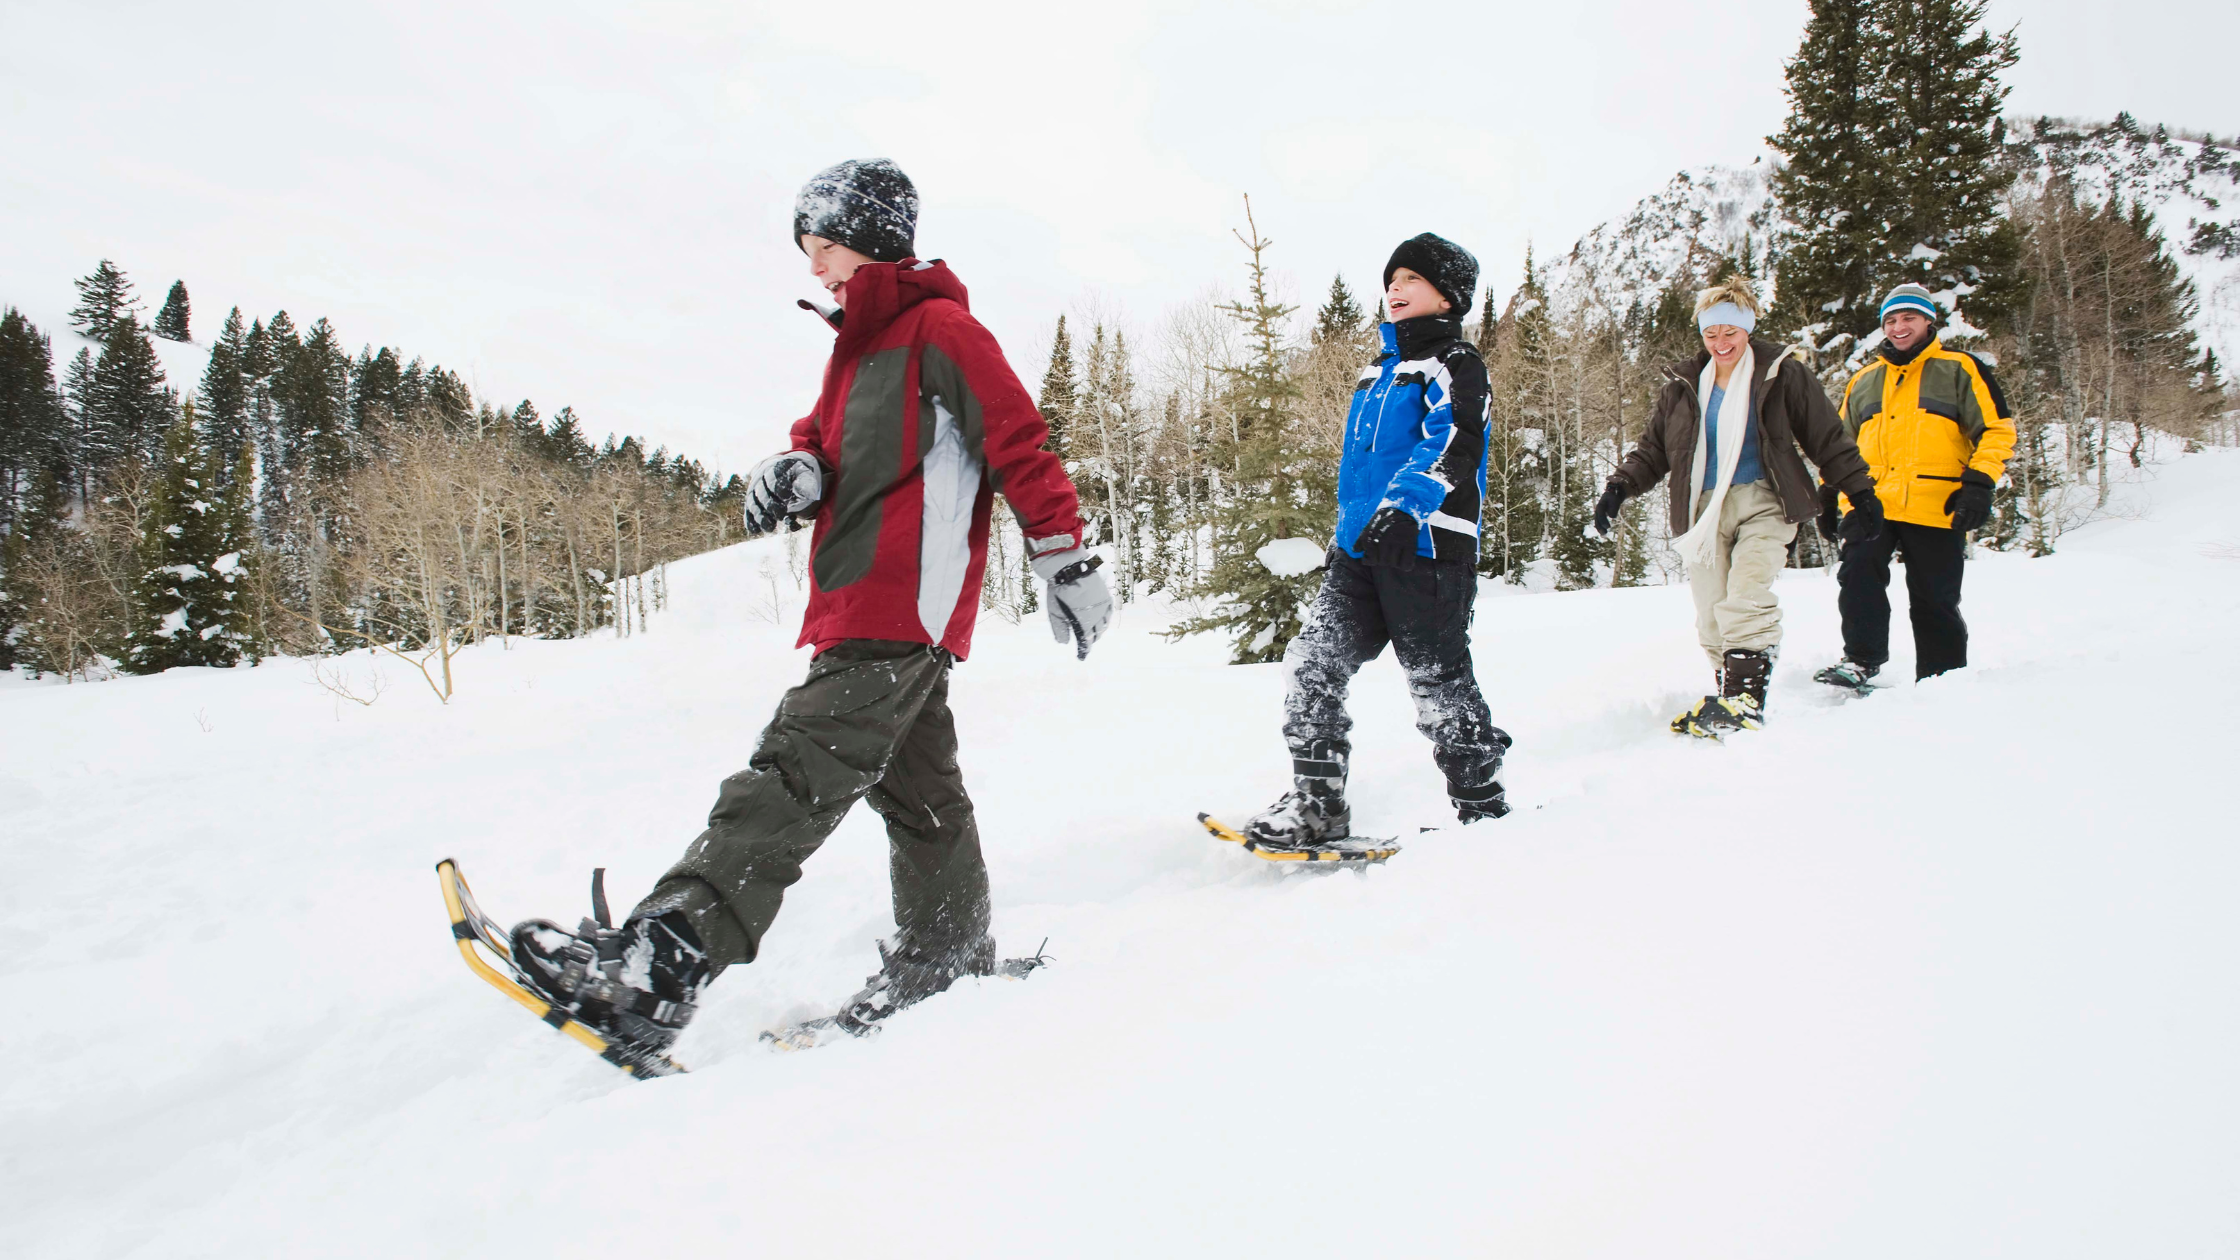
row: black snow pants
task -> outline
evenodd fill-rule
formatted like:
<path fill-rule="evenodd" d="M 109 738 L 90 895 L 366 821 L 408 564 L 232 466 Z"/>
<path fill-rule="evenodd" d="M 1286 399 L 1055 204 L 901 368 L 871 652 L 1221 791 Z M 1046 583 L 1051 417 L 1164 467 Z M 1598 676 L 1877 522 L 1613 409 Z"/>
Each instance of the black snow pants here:
<path fill-rule="evenodd" d="M 989 886 L 972 807 L 960 775 L 954 720 L 946 700 L 952 657 L 940 647 L 900 641 L 847 640 L 816 655 L 804 682 L 786 692 L 745 769 L 723 781 L 707 827 L 632 916 L 682 911 L 690 918 L 716 969 L 753 960 L 788 887 L 857 800 L 867 796 L 889 832 L 893 914 L 900 930 L 894 953 L 967 972 L 985 971 L 992 962 Z"/>
<path fill-rule="evenodd" d="M 1903 551 L 1910 616 L 1915 642 L 1917 680 L 1967 665 L 1967 628 L 1959 610 L 1966 544 L 1965 534 L 1953 529 L 1889 521 L 1877 537 L 1846 544 L 1838 566 L 1839 608 L 1846 657 L 1860 664 L 1878 666 L 1888 662 L 1891 609 L 1887 591 L 1893 554 Z"/>
<path fill-rule="evenodd" d="M 1462 796 L 1490 781 L 1511 739 L 1493 724 L 1474 675 L 1468 635 L 1477 581 L 1471 560 L 1418 560 L 1413 570 L 1364 563 L 1333 547 L 1321 590 L 1284 659 L 1289 674 L 1283 731 L 1295 762 L 1316 760 L 1325 749 L 1348 761 L 1352 722 L 1344 709 L 1350 682 L 1361 665 L 1379 656 L 1388 642 L 1394 647 L 1416 706 L 1418 730 L 1432 742 L 1434 760 L 1447 779 L 1450 795 Z"/>

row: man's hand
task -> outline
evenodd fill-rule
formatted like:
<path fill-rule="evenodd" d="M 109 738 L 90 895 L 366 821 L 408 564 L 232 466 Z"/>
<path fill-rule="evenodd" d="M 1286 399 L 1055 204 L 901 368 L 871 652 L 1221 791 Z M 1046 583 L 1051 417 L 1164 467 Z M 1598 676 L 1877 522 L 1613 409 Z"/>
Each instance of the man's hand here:
<path fill-rule="evenodd" d="M 1594 509 L 1593 525 L 1598 535 L 1609 536 L 1617 515 L 1627 497 L 1627 487 L 1614 477 L 1606 486 Z"/>
<path fill-rule="evenodd" d="M 790 451 L 764 461 L 753 470 L 748 479 L 744 511 L 744 525 L 749 535 L 763 535 L 773 532 L 782 520 L 809 510 L 821 500 L 823 492 L 822 470 L 815 457 L 805 452 Z"/>
<path fill-rule="evenodd" d="M 1078 546 L 1065 546 L 1071 538 L 1053 540 L 1029 540 L 1032 569 L 1046 581 L 1045 603 L 1055 640 L 1061 645 L 1072 642 L 1078 659 L 1085 660 L 1092 645 L 1108 629 L 1113 603 L 1107 582 L 1098 570 L 1103 559 Z"/>
<path fill-rule="evenodd" d="M 1403 509 L 1388 506 L 1379 509 L 1357 538 L 1353 549 L 1361 552 L 1365 563 L 1387 565 L 1411 572 L 1416 565 L 1419 526 L 1414 517 Z"/>
<path fill-rule="evenodd" d="M 1943 509 L 1951 515 L 1951 528 L 1957 531 L 1967 532 L 1979 529 L 1988 522 L 1992 510 L 1995 482 L 1990 476 L 1970 467 L 1961 476 L 1961 486 L 1949 496 Z"/>

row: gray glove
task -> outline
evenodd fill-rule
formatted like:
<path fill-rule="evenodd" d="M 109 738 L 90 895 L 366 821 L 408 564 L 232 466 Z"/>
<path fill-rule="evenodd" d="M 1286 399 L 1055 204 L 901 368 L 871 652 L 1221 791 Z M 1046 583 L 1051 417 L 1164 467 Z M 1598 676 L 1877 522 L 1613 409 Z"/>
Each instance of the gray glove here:
<path fill-rule="evenodd" d="M 1078 546 L 1065 546 L 1073 541 L 1071 537 L 1046 540 L 1029 540 L 1030 549 L 1036 552 L 1030 562 L 1036 574 L 1048 583 L 1045 600 L 1055 640 L 1061 644 L 1073 642 L 1078 659 L 1085 659 L 1090 648 L 1109 626 L 1113 602 L 1107 582 L 1098 571 L 1103 559 Z"/>
<path fill-rule="evenodd" d="M 747 482 L 743 524 L 750 535 L 763 535 L 773 532 L 781 521 L 813 508 L 822 499 L 822 470 L 816 458 L 806 452 L 790 451 L 764 461 L 753 470 Z"/>

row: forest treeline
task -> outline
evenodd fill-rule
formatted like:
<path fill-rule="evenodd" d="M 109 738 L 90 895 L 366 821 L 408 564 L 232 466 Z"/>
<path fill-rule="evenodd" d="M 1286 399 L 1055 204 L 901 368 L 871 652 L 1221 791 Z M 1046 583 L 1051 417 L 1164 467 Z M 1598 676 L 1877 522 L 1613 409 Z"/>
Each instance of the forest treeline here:
<path fill-rule="evenodd" d="M 505 410 L 475 397 L 456 373 L 384 347 L 351 353 L 326 319 L 300 329 L 286 312 L 246 322 L 236 307 L 211 341 L 207 370 L 186 396 L 165 377 L 150 336 L 189 341 L 191 313 L 184 283 L 175 283 L 152 325 L 144 327 L 129 279 L 106 259 L 78 284 L 72 327 L 90 342 L 56 373 L 51 336 L 10 307 L 0 321 L 0 663 L 78 678 L 110 666 L 136 672 L 374 645 L 433 656 L 439 693 L 449 694 L 442 672 L 456 648 L 496 635 L 567 637 L 610 625 L 627 634 L 662 600 L 665 563 L 739 537 L 737 478 L 721 483 L 696 461 L 627 437 L 593 445 L 568 407 L 546 420 L 527 400 Z"/>

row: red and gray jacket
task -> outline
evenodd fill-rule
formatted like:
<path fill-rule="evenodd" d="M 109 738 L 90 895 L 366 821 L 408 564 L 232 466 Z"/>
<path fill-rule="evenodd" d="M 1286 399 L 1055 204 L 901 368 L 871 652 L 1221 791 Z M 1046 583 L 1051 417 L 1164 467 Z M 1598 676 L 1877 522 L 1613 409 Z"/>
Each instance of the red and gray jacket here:
<path fill-rule="evenodd" d="M 817 456 L 827 473 L 824 497 L 817 509 L 810 561 L 811 592 L 800 641 L 822 650 L 844 639 L 883 639 L 937 644 L 960 658 L 967 656 L 979 601 L 994 491 L 1004 493 L 1035 553 L 1072 549 L 1083 536 L 1076 492 L 1057 458 L 1046 449 L 1048 426 L 991 335 L 968 311 L 966 289 L 943 262 L 864 263 L 844 287 L 844 310 L 824 316 L 839 332 L 815 409 L 792 427 L 792 448 Z"/>

